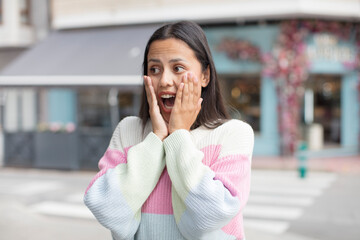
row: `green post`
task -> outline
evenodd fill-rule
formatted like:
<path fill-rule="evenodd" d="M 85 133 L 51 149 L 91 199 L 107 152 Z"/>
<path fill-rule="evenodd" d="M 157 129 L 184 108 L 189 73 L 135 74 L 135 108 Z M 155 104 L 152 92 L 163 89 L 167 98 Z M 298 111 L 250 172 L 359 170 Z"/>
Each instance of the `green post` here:
<path fill-rule="evenodd" d="M 303 142 L 300 143 L 298 147 L 297 157 L 298 161 L 298 170 L 300 178 L 305 178 L 307 173 L 307 156 L 306 152 L 307 148 L 307 143 L 303 141 Z"/>

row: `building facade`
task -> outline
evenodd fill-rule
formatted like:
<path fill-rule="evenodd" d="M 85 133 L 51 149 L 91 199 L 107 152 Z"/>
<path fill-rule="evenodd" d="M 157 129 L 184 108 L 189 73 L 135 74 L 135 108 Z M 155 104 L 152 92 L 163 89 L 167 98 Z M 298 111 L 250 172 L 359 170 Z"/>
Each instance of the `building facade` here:
<path fill-rule="evenodd" d="M 46 37 L 49 29 L 49 23 L 47 5 L 47 0 L 34 1 L 26 0 L 1 0 L 0 3 L 0 71 L 4 69 L 20 56 L 30 47 L 38 41 Z M 10 96 L 11 99 L 12 92 L 8 95 L 6 90 L 0 87 L 0 165 L 2 164 L 4 157 L 3 131 L 5 107 L 6 96 Z M 17 94 L 22 96 L 22 91 Z"/>
<path fill-rule="evenodd" d="M 305 141 L 313 156 L 341 156 L 357 154 L 359 143 L 359 49 L 359 33 L 360 27 L 358 23 L 306 19 L 304 20 L 284 20 L 269 24 L 207 28 L 206 30 L 218 70 L 225 86 L 227 99 L 230 104 L 239 110 L 242 119 L 247 120 L 253 127 L 256 133 L 255 155 L 287 155 L 296 152 L 299 141 Z"/>
<path fill-rule="evenodd" d="M 5 68 L 0 74 L 0 83 L 7 95 L 3 94 L 2 123 L 5 140 L 4 165 L 72 169 L 95 168 L 98 160 L 104 152 L 116 123 L 125 116 L 138 114 L 142 87 L 141 68 L 143 51 L 147 40 L 154 29 L 166 22 L 186 19 L 195 21 L 203 26 L 211 48 L 227 104 L 232 117 L 241 119 L 249 123 L 255 131 L 255 144 L 254 155 L 261 156 L 295 155 L 299 142 L 307 142 L 310 156 L 319 157 L 359 155 L 360 111 L 359 103 L 360 33 L 360 2 L 351 0 L 341 1 L 312 1 L 298 0 L 296 4 L 278 0 L 267 3 L 261 1 L 229 0 L 225 2 L 211 1 L 186 1 L 180 5 L 177 0 L 153 1 L 138 0 L 129 2 L 120 0 L 93 1 L 77 0 L 54 0 L 47 3 L 52 33 L 42 41 Z"/>

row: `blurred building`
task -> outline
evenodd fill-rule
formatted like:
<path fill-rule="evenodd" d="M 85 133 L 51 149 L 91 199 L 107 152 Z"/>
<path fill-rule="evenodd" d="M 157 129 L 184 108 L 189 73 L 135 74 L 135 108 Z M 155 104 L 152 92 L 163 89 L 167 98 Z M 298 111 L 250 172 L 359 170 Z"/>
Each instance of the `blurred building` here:
<path fill-rule="evenodd" d="M 14 1 L 10 0 L 1 0 L 0 3 L 0 71 L 5 68 L 30 47 L 39 40 L 44 39 L 47 35 L 49 27 L 48 10 L 46 6 L 46 0 L 33 1 L 25 0 L 18 0 Z M 0 166 L 2 164 L 4 151 L 3 146 L 3 127 L 5 107 L 6 93 L 9 89 L 0 88 Z M 17 91 L 17 95 L 25 97 L 29 91 L 25 90 Z"/>
<path fill-rule="evenodd" d="M 13 46 L 24 48 L 37 41 L 34 46 L 3 68 L 0 77 L 0 84 L 2 88 L 1 123 L 5 139 L 4 164 L 9 165 L 79 169 L 95 167 L 107 145 L 113 129 L 118 121 L 128 115 L 137 115 L 142 88 L 141 67 L 144 48 L 148 38 L 157 27 L 166 22 L 182 20 L 193 20 L 202 25 L 207 35 L 229 108 L 233 117 L 242 119 L 252 125 L 256 134 L 254 155 L 274 156 L 295 153 L 299 141 L 307 141 L 311 156 L 342 156 L 359 154 L 360 111 L 359 102 L 360 37 L 360 2 L 356 0 L 298 0 L 294 1 L 274 0 L 269 1 L 227 0 L 223 1 L 207 0 L 177 1 L 171 0 L 135 1 L 113 0 L 80 0 L 26 1 L 0 0 L 0 44 L 5 50 Z M 22 23 L 24 6 L 35 6 L 28 11 L 40 11 L 36 26 Z M 3 39 L 2 30 L 12 34 L 12 40 Z M 51 23 L 51 33 L 45 38 L 47 24 Z"/>

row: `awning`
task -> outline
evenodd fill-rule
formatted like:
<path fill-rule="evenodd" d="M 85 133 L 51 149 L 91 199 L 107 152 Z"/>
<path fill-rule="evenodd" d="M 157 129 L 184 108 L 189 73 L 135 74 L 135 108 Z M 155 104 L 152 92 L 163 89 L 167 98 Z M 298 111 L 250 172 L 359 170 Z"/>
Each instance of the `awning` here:
<path fill-rule="evenodd" d="M 3 69 L 19 56 L 27 49 L 24 48 L 1 48 L 0 51 L 0 71 Z"/>
<path fill-rule="evenodd" d="M 86 85 L 87 79 L 90 85 L 117 85 L 122 84 L 129 85 L 133 80 L 135 85 L 142 84 L 141 76 L 142 70 L 143 53 L 148 39 L 158 26 L 152 25 L 140 25 L 137 26 L 111 27 L 61 31 L 55 31 L 50 34 L 48 38 L 28 50 L 0 72 L 0 86 L 41 85 Z"/>

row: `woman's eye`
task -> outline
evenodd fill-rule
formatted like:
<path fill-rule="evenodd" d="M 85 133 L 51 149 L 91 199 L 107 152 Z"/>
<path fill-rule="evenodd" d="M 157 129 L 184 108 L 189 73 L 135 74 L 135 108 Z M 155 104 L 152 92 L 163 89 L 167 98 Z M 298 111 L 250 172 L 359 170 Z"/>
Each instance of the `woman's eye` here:
<path fill-rule="evenodd" d="M 150 69 L 150 73 L 155 74 L 159 73 L 160 71 L 160 69 L 155 67 L 151 67 Z"/>
<path fill-rule="evenodd" d="M 180 66 L 175 66 L 174 68 L 175 72 L 179 73 L 185 71 L 184 67 Z"/>

